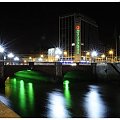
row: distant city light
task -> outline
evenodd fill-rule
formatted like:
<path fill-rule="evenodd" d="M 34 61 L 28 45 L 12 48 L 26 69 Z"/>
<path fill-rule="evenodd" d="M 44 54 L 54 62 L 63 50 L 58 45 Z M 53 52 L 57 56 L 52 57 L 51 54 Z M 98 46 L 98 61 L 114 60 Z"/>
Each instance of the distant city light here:
<path fill-rule="evenodd" d="M 91 56 L 93 57 L 97 57 L 98 54 L 97 51 L 92 51 Z"/>
<path fill-rule="evenodd" d="M 104 58 L 105 58 L 105 54 L 102 54 L 101 57 Z"/>
<path fill-rule="evenodd" d="M 61 49 L 57 47 L 55 51 L 55 55 L 61 55 L 62 54 L 62 50 Z"/>
<path fill-rule="evenodd" d="M 15 56 L 14 61 L 19 61 L 19 59 L 20 58 L 16 57 Z"/>
<path fill-rule="evenodd" d="M 3 45 L 2 47 L 0 44 L 0 53 L 3 53 L 4 51 Z"/>
<path fill-rule="evenodd" d="M 64 51 L 64 55 L 67 56 L 67 51 Z"/>
<path fill-rule="evenodd" d="M 113 54 L 113 50 L 111 50 L 110 49 L 109 54 Z"/>
<path fill-rule="evenodd" d="M 42 59 L 44 57 L 42 53 L 41 55 L 40 55 Z"/>
<path fill-rule="evenodd" d="M 39 58 L 38 61 L 40 61 L 40 62 L 44 60 L 41 58 Z"/>
<path fill-rule="evenodd" d="M 9 58 L 13 58 L 14 56 L 14 54 L 13 53 L 9 53 L 8 56 Z"/>
<path fill-rule="evenodd" d="M 56 55 L 55 58 L 58 59 L 61 57 L 58 55 Z"/>
<path fill-rule="evenodd" d="M 75 43 L 72 43 L 72 46 L 75 46 Z"/>

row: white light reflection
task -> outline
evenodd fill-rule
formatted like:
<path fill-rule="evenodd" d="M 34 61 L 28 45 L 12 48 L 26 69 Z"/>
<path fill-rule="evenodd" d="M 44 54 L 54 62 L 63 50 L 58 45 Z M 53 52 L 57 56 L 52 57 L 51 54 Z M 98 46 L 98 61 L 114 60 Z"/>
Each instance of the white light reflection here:
<path fill-rule="evenodd" d="M 70 117 L 69 114 L 69 113 L 65 107 L 65 104 L 64 97 L 61 93 L 57 92 L 51 92 L 53 93 L 49 93 L 48 100 L 48 107 L 47 105 L 48 109 L 47 117 L 52 118 L 65 118 Z"/>
<path fill-rule="evenodd" d="M 2 95 L 0 95 L 0 102 L 1 102 L 10 107 L 11 107 L 11 101 L 6 97 Z"/>
<path fill-rule="evenodd" d="M 98 92 L 99 87 L 92 85 L 90 86 L 90 90 L 87 94 L 85 98 L 85 109 L 87 113 L 87 117 L 94 118 L 106 117 L 104 115 L 106 111 L 105 109 L 106 109 L 105 105 L 101 97 L 100 98 L 100 94 Z"/>

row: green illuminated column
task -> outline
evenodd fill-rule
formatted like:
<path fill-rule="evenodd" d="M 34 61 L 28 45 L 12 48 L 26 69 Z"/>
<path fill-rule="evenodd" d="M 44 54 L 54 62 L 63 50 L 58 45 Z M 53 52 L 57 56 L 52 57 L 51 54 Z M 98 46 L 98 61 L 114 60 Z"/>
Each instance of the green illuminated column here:
<path fill-rule="evenodd" d="M 79 62 L 81 59 L 81 34 L 80 25 L 76 25 L 75 28 L 75 62 Z"/>

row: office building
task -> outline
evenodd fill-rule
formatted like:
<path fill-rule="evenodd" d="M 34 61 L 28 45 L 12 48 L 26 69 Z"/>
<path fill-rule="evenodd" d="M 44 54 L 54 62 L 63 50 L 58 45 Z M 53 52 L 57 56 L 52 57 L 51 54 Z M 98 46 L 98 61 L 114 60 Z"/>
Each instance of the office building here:
<path fill-rule="evenodd" d="M 98 34 L 98 27 L 95 21 L 93 20 L 92 19 L 80 14 L 73 14 L 71 15 L 60 16 L 59 19 L 59 46 L 63 51 L 67 53 L 67 57 L 63 56 L 63 58 L 74 59 L 76 61 L 80 61 L 87 52 L 93 50 L 99 50 L 100 48 L 100 44 Z"/>

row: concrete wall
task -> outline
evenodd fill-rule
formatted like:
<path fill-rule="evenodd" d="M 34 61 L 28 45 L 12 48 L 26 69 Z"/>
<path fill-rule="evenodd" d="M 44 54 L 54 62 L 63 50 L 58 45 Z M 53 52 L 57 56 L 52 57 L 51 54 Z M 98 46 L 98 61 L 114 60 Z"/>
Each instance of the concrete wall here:
<path fill-rule="evenodd" d="M 120 62 L 119 64 L 117 63 L 111 64 L 113 63 L 105 63 L 107 64 L 103 63 L 105 64 L 102 63 L 101 64 L 97 64 L 96 67 L 96 73 L 97 79 L 102 80 L 120 80 Z"/>

